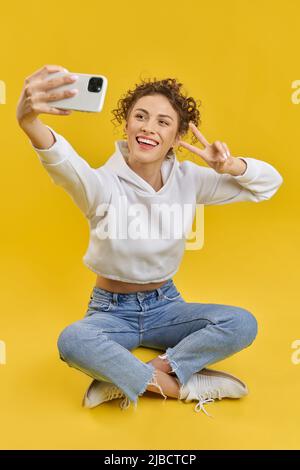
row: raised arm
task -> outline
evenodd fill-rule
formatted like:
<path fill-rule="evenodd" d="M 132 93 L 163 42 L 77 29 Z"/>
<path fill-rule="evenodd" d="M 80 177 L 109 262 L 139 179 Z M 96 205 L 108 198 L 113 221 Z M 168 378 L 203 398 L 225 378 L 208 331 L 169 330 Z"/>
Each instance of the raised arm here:
<path fill-rule="evenodd" d="M 196 202 L 200 204 L 209 205 L 219 205 L 237 202 L 249 201 L 258 202 L 269 199 L 275 194 L 282 183 L 283 179 L 279 172 L 270 164 L 264 161 L 248 157 L 236 157 L 242 159 L 247 165 L 246 171 L 240 175 L 219 174 L 213 169 L 198 165 L 190 161 L 185 161 L 184 164 L 187 165 L 194 181 L 196 197 Z"/>
<path fill-rule="evenodd" d="M 271 198 L 276 192 L 282 183 L 283 179 L 279 172 L 270 164 L 264 161 L 248 157 L 233 157 L 230 153 L 228 146 L 224 142 L 216 141 L 211 145 L 193 123 L 190 123 L 190 127 L 199 141 L 204 147 L 204 151 L 183 141 L 180 141 L 181 145 L 202 158 L 211 168 L 204 167 L 187 160 L 183 164 L 191 174 L 195 185 L 196 199 L 198 204 L 213 205 L 217 205 L 235 202 L 248 201 L 259 202 Z"/>
<path fill-rule="evenodd" d="M 110 195 L 110 187 L 103 173 L 102 174 L 97 170 L 91 167 L 85 159 L 81 157 L 66 139 L 48 126 L 46 126 L 49 132 L 51 132 L 55 142 L 49 149 L 40 149 L 32 146 L 38 155 L 41 163 L 49 175 L 55 185 L 62 186 L 87 218 L 91 218 L 96 212 L 98 205 L 109 201 Z"/>
<path fill-rule="evenodd" d="M 93 217 L 99 203 L 108 202 L 109 196 L 109 188 L 103 174 L 89 165 L 75 150 L 65 138 L 43 123 L 37 117 L 41 113 L 64 115 L 70 114 L 72 112 L 49 107 L 48 101 L 65 98 L 70 95 L 70 91 L 66 92 L 53 91 L 48 92 L 50 81 L 50 87 L 55 88 L 70 79 L 70 76 L 55 78 L 46 82 L 43 79 L 50 73 L 65 70 L 59 66 L 46 66 L 27 78 L 17 107 L 17 119 L 21 128 L 27 135 L 42 164 L 54 183 L 64 188 L 87 218 Z"/>

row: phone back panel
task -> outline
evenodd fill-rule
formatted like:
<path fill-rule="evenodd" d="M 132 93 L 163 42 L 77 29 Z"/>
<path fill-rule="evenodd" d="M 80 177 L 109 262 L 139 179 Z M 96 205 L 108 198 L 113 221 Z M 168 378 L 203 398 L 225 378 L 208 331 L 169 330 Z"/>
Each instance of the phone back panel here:
<path fill-rule="evenodd" d="M 68 97 L 60 100 L 48 101 L 49 106 L 64 109 L 68 109 L 86 112 L 100 112 L 103 107 L 107 86 L 107 79 L 102 75 L 83 74 L 72 72 L 56 72 L 49 75 L 46 80 L 65 75 L 73 74 L 79 77 L 76 81 L 51 89 L 54 91 L 62 91 L 66 89 L 78 89 L 77 94 L 73 97 Z M 92 92 L 88 90 L 89 80 L 93 77 L 98 77 L 102 79 L 102 86 L 100 91 L 96 92 Z"/>

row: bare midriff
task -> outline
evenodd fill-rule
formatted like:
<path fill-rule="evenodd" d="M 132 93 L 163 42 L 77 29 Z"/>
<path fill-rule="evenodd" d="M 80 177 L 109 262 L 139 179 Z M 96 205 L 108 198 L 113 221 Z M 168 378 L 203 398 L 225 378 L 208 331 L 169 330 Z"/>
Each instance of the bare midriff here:
<path fill-rule="evenodd" d="M 96 280 L 95 286 L 103 289 L 109 291 L 119 293 L 127 293 L 139 291 L 143 291 L 152 290 L 160 287 L 167 282 L 167 280 L 155 283 L 140 284 L 138 283 L 129 283 L 110 279 L 100 276 L 102 275 L 97 275 Z"/>

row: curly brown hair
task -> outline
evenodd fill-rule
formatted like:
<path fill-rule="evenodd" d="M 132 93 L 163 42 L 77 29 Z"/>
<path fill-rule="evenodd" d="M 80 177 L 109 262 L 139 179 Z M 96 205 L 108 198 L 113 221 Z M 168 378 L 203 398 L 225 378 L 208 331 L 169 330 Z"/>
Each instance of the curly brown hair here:
<path fill-rule="evenodd" d="M 197 101 L 201 106 L 201 100 L 196 100 L 181 91 L 182 84 L 175 78 L 169 78 L 158 80 L 155 77 L 153 80 L 149 79 L 142 79 L 141 84 L 135 84 L 134 90 L 128 90 L 118 101 L 117 108 L 112 110 L 114 117 L 111 121 L 112 122 L 116 120 L 121 125 L 123 120 L 127 121 L 130 111 L 136 102 L 142 97 L 146 95 L 162 94 L 167 98 L 174 109 L 178 113 L 179 121 L 177 135 L 184 136 L 189 130 L 189 121 L 191 121 L 197 126 L 201 123 L 199 110 L 197 108 Z M 192 134 L 192 144 L 197 143 L 197 138 Z M 172 147 L 168 152 L 166 156 L 167 158 L 172 152 Z"/>

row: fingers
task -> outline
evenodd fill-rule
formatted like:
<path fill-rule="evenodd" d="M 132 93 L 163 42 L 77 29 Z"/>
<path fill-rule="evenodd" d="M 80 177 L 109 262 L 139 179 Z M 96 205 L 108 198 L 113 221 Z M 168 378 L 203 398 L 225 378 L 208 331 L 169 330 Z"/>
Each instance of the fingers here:
<path fill-rule="evenodd" d="M 43 113 L 60 114 L 66 114 L 64 109 L 62 113 L 55 111 L 56 108 L 51 106 L 50 103 L 57 100 L 66 99 L 74 96 L 79 90 L 73 89 L 75 90 L 65 90 L 61 92 L 51 93 L 40 92 L 35 94 L 34 96 L 27 97 L 25 101 L 25 106 L 31 111 L 37 114 Z M 59 108 L 56 109 L 59 110 Z"/>
<path fill-rule="evenodd" d="M 41 113 L 62 114 L 66 114 L 65 112 L 61 113 L 56 112 L 52 113 L 51 110 L 55 108 L 48 105 L 47 103 L 49 102 L 72 97 L 78 92 L 78 89 L 74 89 L 72 90 L 66 90 L 59 92 L 48 92 L 50 93 L 42 92 L 38 92 L 31 96 L 28 96 L 25 101 L 28 107 L 36 113 Z"/>
<path fill-rule="evenodd" d="M 25 83 L 27 84 L 34 80 L 36 80 L 38 78 L 44 78 L 50 73 L 52 73 L 60 71 L 65 71 L 67 70 L 63 67 L 59 65 L 46 65 L 39 69 L 31 75 L 26 78 L 25 79 Z"/>
<path fill-rule="evenodd" d="M 56 115 L 70 115 L 72 112 L 72 110 L 66 110 L 58 108 L 50 107 L 49 106 L 47 113 L 48 113 Z"/>
<path fill-rule="evenodd" d="M 190 144 L 185 142 L 186 141 L 179 141 L 179 145 L 184 147 L 190 151 L 200 156 L 205 159 L 205 155 L 204 151 Z"/>
<path fill-rule="evenodd" d="M 25 85 L 25 95 L 28 96 L 32 95 L 34 92 L 39 91 L 45 91 L 67 84 L 73 83 L 77 80 L 77 76 L 73 75 L 65 75 L 65 76 L 53 78 L 54 79 L 45 80 L 41 80 L 35 79 L 37 80 L 31 80 L 31 82 Z"/>
<path fill-rule="evenodd" d="M 42 92 L 37 94 L 36 97 L 37 101 L 40 97 L 41 101 L 47 102 L 50 101 L 54 101 L 72 97 L 78 92 L 78 89 L 71 89 L 73 90 L 68 89 L 60 92 L 56 91 L 55 93 L 54 91 L 46 93 L 47 92 Z"/>
<path fill-rule="evenodd" d="M 215 141 L 213 144 L 214 147 L 216 148 L 220 155 L 222 161 L 225 161 L 227 158 L 227 151 L 223 143 L 219 141 Z"/>
<path fill-rule="evenodd" d="M 226 152 L 228 159 L 231 155 L 229 149 L 226 143 L 224 141 L 223 144 L 224 148 L 225 147 Z"/>
<path fill-rule="evenodd" d="M 34 89 L 38 91 L 47 91 L 53 88 L 56 88 L 65 84 L 67 84 L 74 83 L 77 79 L 78 78 L 74 75 L 66 75 L 59 77 L 55 78 L 51 78 L 47 80 L 41 80 L 32 85 L 31 85 L 33 90 Z"/>
<path fill-rule="evenodd" d="M 213 164 L 224 163 L 227 159 L 231 157 L 228 147 L 225 142 L 215 141 L 211 145 L 195 125 L 191 120 L 189 123 L 190 130 L 191 129 L 200 142 L 204 145 L 205 149 L 201 150 L 198 148 L 184 141 L 179 141 L 179 145 L 200 156 L 209 164 Z"/>
<path fill-rule="evenodd" d="M 194 134 L 202 144 L 206 147 L 210 145 L 209 143 L 203 135 L 192 121 L 190 121 L 189 124 L 190 129 L 191 129 Z"/>
<path fill-rule="evenodd" d="M 67 110 L 59 108 L 51 107 L 45 104 L 39 107 L 39 113 L 41 114 L 43 113 L 57 115 L 68 115 L 72 113 L 72 110 Z"/>

